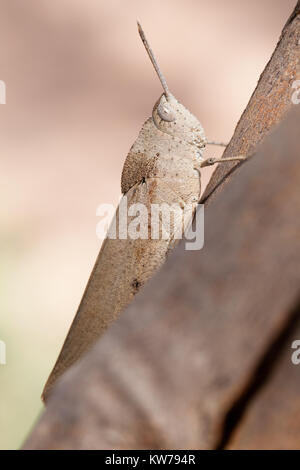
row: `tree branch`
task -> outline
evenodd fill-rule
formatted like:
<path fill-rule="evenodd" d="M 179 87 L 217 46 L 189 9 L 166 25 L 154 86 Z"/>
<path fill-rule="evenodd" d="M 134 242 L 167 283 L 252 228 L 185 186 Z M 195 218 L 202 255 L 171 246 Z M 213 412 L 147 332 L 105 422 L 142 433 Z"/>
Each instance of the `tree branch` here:
<path fill-rule="evenodd" d="M 298 301 L 300 277 L 300 221 L 299 217 L 300 205 L 299 129 L 300 107 L 296 107 L 291 114 L 265 142 L 255 157 L 241 168 L 231 184 L 224 188 L 221 198 L 217 198 L 206 214 L 206 244 L 202 251 L 186 251 L 183 243 L 177 248 L 162 269 L 144 289 L 131 305 L 82 360 L 68 370 L 59 381 L 49 399 L 47 409 L 25 445 L 25 449 L 201 449 L 212 448 L 222 441 L 225 418 L 233 402 L 246 395 L 249 401 L 257 388 L 255 370 L 280 332 L 288 327 L 291 320 L 291 309 Z M 300 439 L 300 423 L 293 429 L 294 442 Z M 283 442 L 289 435 L 281 435 Z"/>
<path fill-rule="evenodd" d="M 49 400 L 48 407 L 25 445 L 24 449 L 66 449 L 213 448 L 222 438 L 225 417 L 232 404 L 252 386 L 257 365 L 281 330 L 290 322 L 290 313 L 298 298 L 300 251 L 299 188 L 300 182 L 298 141 L 300 108 L 291 103 L 292 83 L 299 77 L 300 1 L 284 29 L 280 40 L 237 127 L 224 156 L 257 154 L 244 165 L 230 184 L 224 187 L 224 183 L 238 167 L 230 163 L 218 166 L 203 197 L 205 202 L 222 187 L 222 198 L 217 198 L 206 214 L 206 242 L 204 250 L 196 252 L 185 251 L 183 243 L 176 248 L 165 265 L 117 321 L 87 354 L 60 379 Z M 262 145 L 258 145 L 279 121 L 283 121 Z"/>
<path fill-rule="evenodd" d="M 295 8 L 284 27 L 278 43 L 270 60 L 262 73 L 257 86 L 248 104 L 237 125 L 233 136 L 222 157 L 226 158 L 238 155 L 250 156 L 267 135 L 284 117 L 289 109 L 294 106 L 291 99 L 294 92 L 292 85 L 294 81 L 300 78 L 300 68 L 299 64 L 300 50 L 300 0 Z M 224 163 L 216 168 L 201 199 L 201 203 L 206 203 L 211 197 L 218 190 L 229 180 L 233 173 L 242 163 Z"/>

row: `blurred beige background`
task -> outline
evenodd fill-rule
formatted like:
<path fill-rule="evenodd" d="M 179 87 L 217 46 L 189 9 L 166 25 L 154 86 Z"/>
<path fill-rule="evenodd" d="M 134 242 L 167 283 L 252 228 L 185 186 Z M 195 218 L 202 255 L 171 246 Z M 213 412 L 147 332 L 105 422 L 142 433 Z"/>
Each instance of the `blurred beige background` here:
<path fill-rule="evenodd" d="M 254 0 L 250 2 L 234 0 L 184 0 L 146 1 L 46 0 L 1 0 L 0 21 L 0 79 L 5 81 L 7 88 L 7 105 L 0 105 L 0 123 L 1 127 L 0 218 L 1 255 L 0 338 L 7 344 L 7 364 L 0 367 L 0 448 L 6 449 L 19 447 L 41 410 L 40 394 L 44 383 L 56 358 L 81 297 L 101 243 L 96 237 L 96 208 L 101 203 L 117 203 L 120 196 L 120 176 L 124 159 L 140 128 L 162 91 L 137 33 L 136 18 L 141 22 L 174 95 L 201 120 L 208 138 L 228 141 L 265 65 L 277 42 L 281 30 L 297 0 Z M 219 155 L 218 149 L 209 149 L 205 155 Z M 205 182 L 211 173 L 209 168 L 202 176 Z"/>

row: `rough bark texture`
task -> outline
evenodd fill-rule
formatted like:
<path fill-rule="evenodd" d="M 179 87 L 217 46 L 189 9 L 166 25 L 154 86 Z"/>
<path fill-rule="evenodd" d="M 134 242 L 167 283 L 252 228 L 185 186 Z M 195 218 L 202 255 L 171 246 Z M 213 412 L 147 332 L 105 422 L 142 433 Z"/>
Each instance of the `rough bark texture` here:
<path fill-rule="evenodd" d="M 287 22 L 283 30 L 276 48 L 269 62 L 265 68 L 260 78 L 257 86 L 247 106 L 238 123 L 233 136 L 223 155 L 223 158 L 240 155 L 251 155 L 255 150 L 257 146 L 274 126 L 280 122 L 287 111 L 293 107 L 291 98 L 294 91 L 291 84 L 296 80 L 300 78 L 300 67 L 299 63 L 300 51 L 300 1 L 298 1 L 294 10 Z M 239 165 L 235 162 L 229 162 L 218 166 L 212 176 L 207 186 L 202 198 L 202 202 L 205 202 L 222 187 L 225 182 L 232 173 Z"/>
<path fill-rule="evenodd" d="M 82 449 L 178 448 L 253 447 L 260 448 L 295 447 L 300 440 L 300 425 L 294 418 L 299 409 L 296 384 L 290 386 L 298 366 L 287 365 L 291 337 L 297 339 L 299 329 L 293 329 L 298 318 L 300 263 L 299 187 L 300 183 L 299 146 L 298 140 L 300 109 L 291 102 L 293 80 L 299 79 L 300 7 L 299 1 L 284 29 L 278 44 L 238 125 L 224 156 L 257 154 L 233 174 L 238 165 L 225 164 L 218 167 L 203 197 L 205 202 L 222 187 L 222 193 L 207 210 L 205 216 L 205 248 L 199 252 L 185 251 L 183 243 L 176 249 L 164 267 L 88 354 L 64 375 L 53 392 L 48 407 L 25 445 L 25 449 Z M 277 129 L 259 146 L 271 129 L 281 122 Z M 290 424 L 294 429 L 290 441 L 286 430 Z M 273 430 L 279 422 L 284 423 L 281 429 Z M 233 175 L 231 185 L 223 185 Z M 288 331 L 292 336 L 284 343 Z M 253 436 L 259 429 L 261 438 Z M 263 409 L 265 418 L 258 420 Z"/>
<path fill-rule="evenodd" d="M 300 393 L 300 365 L 292 364 L 291 357 L 294 350 L 290 348 L 295 339 L 300 340 L 300 313 L 298 309 L 295 313 L 295 321 L 292 321 L 292 328 L 289 328 L 289 333 L 280 347 L 280 354 L 279 359 L 276 351 L 270 356 L 268 361 L 270 372 L 270 376 L 265 386 L 249 405 L 244 418 L 241 422 L 229 443 L 227 448 L 232 449 L 270 449 L 274 448 L 279 449 L 292 449 L 299 450 L 300 446 Z"/>
<path fill-rule="evenodd" d="M 236 418 L 248 406 L 242 399 L 256 392 L 257 368 L 274 341 L 290 324 L 295 315 L 295 305 L 299 302 L 300 260 L 300 200 L 299 196 L 300 174 L 298 142 L 300 107 L 296 107 L 291 114 L 265 142 L 255 156 L 238 170 L 231 181 L 206 212 L 205 230 L 206 240 L 204 249 L 196 252 L 186 251 L 182 242 L 166 264 L 122 316 L 83 359 L 63 376 L 50 397 L 48 407 L 25 445 L 25 449 L 132 449 L 149 448 L 206 449 L 226 445 Z M 235 403 L 241 403 L 231 421 L 225 419 Z M 296 422 L 294 430 L 300 440 L 300 425 Z M 294 413 L 299 403 L 294 399 Z M 260 423 L 262 434 L 264 423 Z"/>

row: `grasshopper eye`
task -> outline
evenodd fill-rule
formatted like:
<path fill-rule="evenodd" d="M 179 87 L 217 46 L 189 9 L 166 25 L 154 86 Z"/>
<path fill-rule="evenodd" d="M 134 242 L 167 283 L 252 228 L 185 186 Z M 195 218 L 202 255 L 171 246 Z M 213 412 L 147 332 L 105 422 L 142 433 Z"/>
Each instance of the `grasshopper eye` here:
<path fill-rule="evenodd" d="M 158 114 L 162 120 L 169 122 L 171 122 L 175 120 L 176 118 L 175 114 L 172 109 L 168 106 L 168 104 L 160 102 L 158 106 L 157 105 L 157 110 Z"/>

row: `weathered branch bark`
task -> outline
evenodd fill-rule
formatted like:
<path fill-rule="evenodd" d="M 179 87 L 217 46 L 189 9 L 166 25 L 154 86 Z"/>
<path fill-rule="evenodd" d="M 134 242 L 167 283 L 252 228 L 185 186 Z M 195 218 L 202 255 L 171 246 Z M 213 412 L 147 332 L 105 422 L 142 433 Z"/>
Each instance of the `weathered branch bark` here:
<path fill-rule="evenodd" d="M 279 360 L 276 355 L 277 351 L 273 351 L 274 354 L 269 356 L 269 365 L 271 373 L 270 378 L 261 391 L 248 406 L 247 412 L 241 421 L 227 447 L 231 449 L 270 449 L 274 448 L 279 449 L 290 449 L 299 450 L 300 434 L 299 414 L 300 406 L 300 398 L 299 394 L 300 386 L 300 375 L 299 370 L 300 366 L 292 363 L 292 353 L 297 352 L 290 347 L 294 340 L 300 340 L 300 304 L 295 313 L 295 321 L 291 321 L 291 328 L 288 328 L 288 334 L 285 339 L 280 348 Z"/>
<path fill-rule="evenodd" d="M 299 147 L 298 142 L 300 107 L 295 107 L 291 115 L 263 145 L 254 157 L 239 170 L 230 184 L 225 187 L 220 198 L 216 198 L 206 214 L 206 242 L 203 250 L 196 252 L 185 251 L 183 242 L 163 268 L 122 316 L 83 359 L 63 376 L 50 398 L 47 409 L 25 446 L 26 449 L 64 449 L 213 448 L 222 437 L 223 423 L 229 407 L 252 384 L 256 365 L 275 336 L 290 320 L 290 311 L 298 299 L 300 276 L 300 221 L 298 216 L 300 208 L 299 188 L 300 180 Z M 296 429 L 300 438 L 300 425 Z"/>
<path fill-rule="evenodd" d="M 300 77 L 300 0 L 284 27 L 278 43 L 272 56 L 261 76 L 257 86 L 247 106 L 238 123 L 233 136 L 223 155 L 223 158 L 239 155 L 251 155 L 273 127 L 280 122 L 289 109 L 293 108 L 292 95 L 295 91 L 292 87 L 292 83 Z M 214 172 L 200 201 L 206 203 L 209 198 L 221 188 L 240 164 L 232 162 L 219 165 Z"/>
<path fill-rule="evenodd" d="M 299 203 L 298 190 L 300 182 L 298 140 L 299 110 L 291 101 L 293 80 L 299 79 L 300 1 L 284 28 L 281 38 L 223 156 L 258 153 L 255 157 L 243 165 L 236 176 L 206 213 L 206 243 L 203 251 L 187 253 L 182 245 L 177 248 L 164 267 L 130 307 L 86 356 L 66 373 L 54 391 L 46 411 L 24 448 L 104 448 L 211 448 L 221 441 L 225 416 L 232 403 L 249 388 L 256 365 L 276 335 L 290 320 L 290 309 L 297 300 L 299 285 Z M 231 176 L 237 165 L 224 164 L 218 167 L 203 197 L 204 202 Z M 264 143 L 260 149 L 256 146 L 279 123 L 293 106 L 293 112 Z"/>

